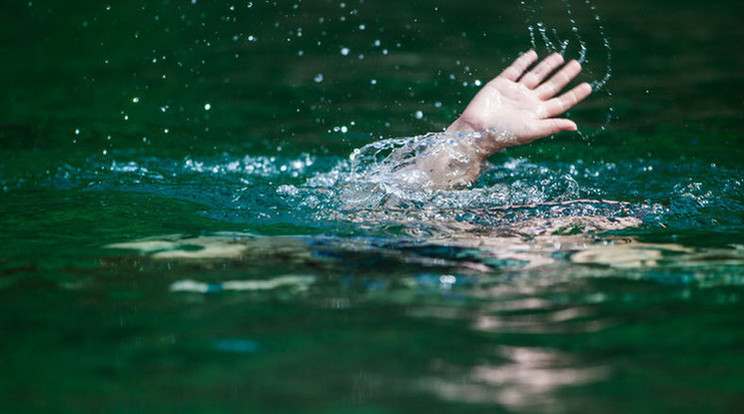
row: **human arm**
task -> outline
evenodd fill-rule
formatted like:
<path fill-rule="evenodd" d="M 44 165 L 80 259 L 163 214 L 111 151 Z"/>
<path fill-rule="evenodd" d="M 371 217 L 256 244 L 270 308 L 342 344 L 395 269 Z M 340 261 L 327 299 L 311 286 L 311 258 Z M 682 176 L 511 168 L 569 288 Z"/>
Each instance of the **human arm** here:
<path fill-rule="evenodd" d="M 430 177 L 429 187 L 435 189 L 446 189 L 471 184 L 478 176 L 488 156 L 507 147 L 525 144 L 561 131 L 577 130 L 576 124 L 571 120 L 557 117 L 568 110 L 588 96 L 592 90 L 590 84 L 582 83 L 566 92 L 558 95 L 581 71 L 581 65 L 574 59 L 565 64 L 562 56 L 555 52 L 533 67 L 538 55 L 533 51 L 529 51 L 518 58 L 499 75 L 488 83 L 477 93 L 457 120 L 444 131 L 450 138 L 443 143 L 444 148 L 418 160 L 415 166 Z"/>

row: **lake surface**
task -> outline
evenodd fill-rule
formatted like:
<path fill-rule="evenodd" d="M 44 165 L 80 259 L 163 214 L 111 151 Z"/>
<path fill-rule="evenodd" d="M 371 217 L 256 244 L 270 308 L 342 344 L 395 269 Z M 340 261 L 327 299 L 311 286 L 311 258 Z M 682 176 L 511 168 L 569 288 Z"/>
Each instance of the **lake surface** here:
<path fill-rule="evenodd" d="M 744 81 L 744 5 L 739 1 L 643 1 L 405 2 L 311 0 L 287 2 L 144 1 L 116 2 L 35 0 L 4 5 L 0 18 L 0 95 L 5 103 L 0 120 L 0 393 L 4 413 L 42 413 L 235 413 L 440 413 L 739 413 L 744 407 Z M 491 156 L 491 168 L 469 189 L 436 192 L 402 191 L 386 181 L 364 182 L 393 145 L 447 127 L 481 86 L 520 53 L 534 47 L 543 56 L 556 47 L 584 61 L 581 79 L 599 89 L 570 113 L 580 133 L 564 133 Z"/>

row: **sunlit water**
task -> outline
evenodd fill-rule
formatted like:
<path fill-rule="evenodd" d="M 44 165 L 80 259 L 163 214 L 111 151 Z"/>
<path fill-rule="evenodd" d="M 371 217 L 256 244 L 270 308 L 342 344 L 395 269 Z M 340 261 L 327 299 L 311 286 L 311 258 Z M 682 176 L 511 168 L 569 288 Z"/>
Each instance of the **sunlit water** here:
<path fill-rule="evenodd" d="M 736 413 L 744 404 L 744 338 L 740 332 L 744 275 L 741 74 L 739 4 L 664 4 L 554 1 L 487 7 L 480 2 L 426 2 L 422 5 L 353 1 L 254 2 L 220 5 L 200 0 L 180 3 L 154 2 L 132 6 L 86 2 L 73 8 L 37 1 L 12 7 L 1 18 L 9 47 L 2 72 L 8 109 L 0 118 L 0 241 L 0 397 L 7 412 L 481 412 Z M 427 190 L 405 165 L 430 150 L 444 129 L 478 88 L 528 46 L 580 58 L 599 92 L 570 114 L 583 129 L 494 155 L 489 168 L 471 187 L 447 191 Z"/>

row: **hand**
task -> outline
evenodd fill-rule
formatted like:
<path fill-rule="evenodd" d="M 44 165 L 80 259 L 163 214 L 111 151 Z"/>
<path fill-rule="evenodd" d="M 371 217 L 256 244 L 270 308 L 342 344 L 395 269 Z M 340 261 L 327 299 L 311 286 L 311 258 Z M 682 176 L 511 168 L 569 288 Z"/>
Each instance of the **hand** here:
<path fill-rule="evenodd" d="M 558 53 L 552 54 L 536 65 L 531 70 L 526 71 L 537 59 L 537 52 L 529 51 L 518 58 L 498 76 L 483 87 L 472 100 L 458 119 L 448 128 L 446 132 L 483 132 L 484 136 L 477 141 L 478 149 L 486 156 L 510 146 L 525 144 L 539 138 L 551 135 L 561 131 L 578 129 L 572 120 L 561 118 L 553 118 L 568 110 L 588 96 L 592 90 L 589 84 L 583 83 L 560 95 L 556 96 L 581 70 L 581 65 L 575 60 L 570 61 L 546 80 L 549 75 L 563 64 L 564 58 Z"/>

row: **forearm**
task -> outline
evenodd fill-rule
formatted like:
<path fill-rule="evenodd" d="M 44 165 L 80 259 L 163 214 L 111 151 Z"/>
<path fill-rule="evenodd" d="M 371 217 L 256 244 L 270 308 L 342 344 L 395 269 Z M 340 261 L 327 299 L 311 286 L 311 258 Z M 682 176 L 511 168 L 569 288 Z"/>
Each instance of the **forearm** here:
<path fill-rule="evenodd" d="M 428 135 L 424 141 L 419 142 L 416 149 L 410 148 L 401 148 L 398 156 L 404 158 L 403 153 L 415 153 L 415 161 L 410 165 L 398 171 L 405 175 L 405 181 L 412 185 L 431 190 L 447 190 L 467 187 L 473 184 L 484 170 L 487 162 L 487 157 L 503 148 L 495 144 L 494 136 L 498 135 L 491 132 L 478 130 L 461 116 L 447 128 L 443 133 Z M 414 174 L 411 169 L 416 170 Z M 408 179 L 417 177 L 418 179 Z"/>
<path fill-rule="evenodd" d="M 487 157 L 470 144 L 462 141 L 468 141 L 473 139 L 469 136 L 458 136 L 454 134 L 443 134 L 441 142 L 437 143 L 432 149 L 418 158 L 414 165 L 416 169 L 426 174 L 429 180 L 427 187 L 433 190 L 441 189 L 446 190 L 467 187 L 474 183 L 482 171 Z"/>
<path fill-rule="evenodd" d="M 591 94 L 591 85 L 583 83 L 560 95 L 556 96 L 581 70 L 580 64 L 574 60 L 560 67 L 564 61 L 561 55 L 554 53 L 528 71 L 538 57 L 534 51 L 529 51 L 518 58 L 498 76 L 485 85 L 470 102 L 461 115 L 441 134 L 426 137 L 432 139 L 413 149 L 409 148 L 399 153 L 410 155 L 414 158 L 397 157 L 411 161 L 399 169 L 408 184 L 427 189 L 450 189 L 468 186 L 475 182 L 482 171 L 488 156 L 511 146 L 526 144 L 540 138 L 564 131 L 578 129 L 572 120 L 557 117 Z"/>
<path fill-rule="evenodd" d="M 469 119 L 467 111 L 456 119 L 444 132 L 441 139 L 433 147 L 432 151 L 418 158 L 414 167 L 423 172 L 429 177 L 431 182 L 429 186 L 434 189 L 449 189 L 466 187 L 474 183 L 485 169 L 489 156 L 508 147 L 519 144 L 513 133 L 509 131 L 486 126 L 477 119 Z"/>
<path fill-rule="evenodd" d="M 471 144 L 476 152 L 481 155 L 483 162 L 489 156 L 506 148 L 511 146 L 508 138 L 512 135 L 507 131 L 501 131 L 482 125 L 476 121 L 467 119 L 465 113 L 454 121 L 444 132 L 456 136 L 468 136 L 473 137 Z"/>

